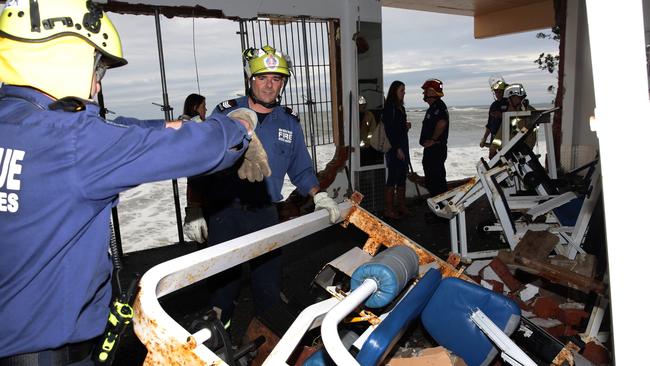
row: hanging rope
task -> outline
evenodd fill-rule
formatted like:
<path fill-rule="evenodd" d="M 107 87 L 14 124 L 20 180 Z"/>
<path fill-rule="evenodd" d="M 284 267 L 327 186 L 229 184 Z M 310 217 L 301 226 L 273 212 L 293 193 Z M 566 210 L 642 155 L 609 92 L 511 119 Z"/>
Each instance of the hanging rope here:
<path fill-rule="evenodd" d="M 195 67 L 196 82 L 197 84 L 198 94 L 201 94 L 200 84 L 199 79 L 198 66 L 196 54 L 195 30 L 195 20 L 194 13 L 193 11 L 192 18 L 192 31 L 193 51 Z"/>

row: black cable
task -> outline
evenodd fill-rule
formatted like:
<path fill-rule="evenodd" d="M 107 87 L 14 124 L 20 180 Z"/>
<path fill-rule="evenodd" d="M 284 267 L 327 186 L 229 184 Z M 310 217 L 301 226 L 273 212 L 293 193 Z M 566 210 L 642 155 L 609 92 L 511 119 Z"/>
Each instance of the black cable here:
<path fill-rule="evenodd" d="M 111 254 L 111 258 L 115 272 L 117 286 L 118 288 L 119 294 L 122 294 L 122 288 L 120 278 L 120 270 L 122 269 L 122 265 L 120 257 L 119 250 L 116 239 L 115 235 L 115 231 L 112 222 L 110 222 L 110 233 L 111 233 L 109 242 L 109 246 Z"/>

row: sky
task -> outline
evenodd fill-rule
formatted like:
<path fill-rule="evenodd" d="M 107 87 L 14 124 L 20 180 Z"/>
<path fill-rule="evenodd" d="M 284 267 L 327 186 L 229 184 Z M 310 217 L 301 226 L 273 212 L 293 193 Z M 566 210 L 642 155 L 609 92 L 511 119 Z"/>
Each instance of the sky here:
<path fill-rule="evenodd" d="M 557 54 L 559 45 L 556 41 L 536 38 L 538 32 L 550 33 L 550 29 L 476 40 L 473 36 L 473 19 L 469 17 L 439 14 L 388 8 L 384 8 L 382 13 L 383 27 L 383 63 L 385 86 L 395 79 L 404 81 L 407 91 L 405 102 L 407 106 L 422 104 L 420 87 L 425 79 L 434 78 L 442 80 L 444 84 L 445 103 L 454 106 L 491 104 L 492 98 L 487 81 L 491 75 L 500 75 L 509 83 L 523 83 L 532 104 L 549 104 L 554 97 L 547 90 L 548 85 L 558 85 L 556 76 L 539 69 L 535 61 L 541 52 Z"/>
<path fill-rule="evenodd" d="M 425 79 L 436 77 L 444 82 L 446 103 L 450 106 L 489 105 L 493 99 L 487 83 L 490 75 L 501 74 L 508 83 L 522 82 L 533 105 L 550 103 L 553 96 L 545 90 L 551 84 L 556 85 L 556 77 L 538 68 L 534 61 L 541 52 L 557 53 L 557 41 L 536 39 L 535 32 L 478 40 L 473 38 L 473 21 L 471 17 L 456 16 L 387 8 L 382 9 L 384 91 L 395 78 L 404 81 L 407 87 L 405 102 L 408 107 L 424 106 L 420 86 Z M 241 48 L 237 22 L 223 19 L 209 19 L 167 18 L 160 16 L 168 95 L 174 118 L 181 114 L 184 100 L 189 93 L 198 92 L 206 97 L 208 112 L 218 103 L 243 93 L 243 74 L 241 70 Z M 122 38 L 124 54 L 129 63 L 127 66 L 108 71 L 103 83 L 106 107 L 117 114 L 142 118 L 163 118 L 161 108 L 152 103 L 162 104 L 162 97 L 157 43 L 155 35 L 155 19 L 151 16 L 122 15 L 111 13 L 110 17 L 115 24 Z"/>

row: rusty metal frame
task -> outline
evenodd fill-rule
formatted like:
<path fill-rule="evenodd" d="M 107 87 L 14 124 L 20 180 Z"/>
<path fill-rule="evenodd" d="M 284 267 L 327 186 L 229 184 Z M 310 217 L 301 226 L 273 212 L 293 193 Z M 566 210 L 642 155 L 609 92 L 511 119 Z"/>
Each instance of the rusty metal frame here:
<path fill-rule="evenodd" d="M 327 211 L 321 210 L 250 234 L 159 264 L 145 273 L 140 282 L 140 289 L 135 302 L 134 331 L 148 350 L 144 365 L 176 364 L 191 365 L 225 365 L 227 364 L 211 351 L 165 312 L 158 301 L 159 298 L 237 265 L 293 242 L 330 226 Z M 439 258 L 402 234 L 398 232 L 358 205 L 363 196 L 355 192 L 350 200 L 339 204 L 344 228 L 351 223 L 369 235 L 363 249 L 371 255 L 376 254 L 382 245 L 388 247 L 399 245 L 410 246 L 418 255 L 420 264 L 437 263 L 444 277 L 451 276 L 472 281 L 452 265 Z"/>
<path fill-rule="evenodd" d="M 232 240 L 227 242 L 185 255 L 157 265 L 145 273 L 140 282 L 140 289 L 135 302 L 134 331 L 148 350 L 144 365 L 225 365 L 227 364 L 212 352 L 165 312 L 157 299 L 187 286 L 290 243 L 330 226 L 329 217 L 325 210 L 321 210 Z M 349 214 L 352 205 L 349 201 L 338 205 L 343 218 Z"/>

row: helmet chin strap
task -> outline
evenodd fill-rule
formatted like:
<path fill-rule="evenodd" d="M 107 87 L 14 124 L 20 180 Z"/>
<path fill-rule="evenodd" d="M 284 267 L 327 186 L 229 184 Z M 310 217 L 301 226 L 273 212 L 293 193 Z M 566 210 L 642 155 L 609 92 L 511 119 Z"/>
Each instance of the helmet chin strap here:
<path fill-rule="evenodd" d="M 286 84 L 287 82 L 285 78 L 285 81 L 281 91 L 273 102 L 265 102 L 260 100 L 256 97 L 252 91 L 252 88 L 249 86 L 247 89 L 247 95 L 252 99 L 255 104 L 257 104 L 261 105 L 266 108 L 271 109 L 279 105 L 281 105 L 280 104 L 282 100 L 282 96 L 286 88 Z"/>
<path fill-rule="evenodd" d="M 261 105 L 266 108 L 271 109 L 279 105 L 280 105 L 282 98 L 281 94 L 276 97 L 275 101 L 271 102 L 265 102 L 260 100 L 252 93 L 252 89 L 248 87 L 248 91 L 247 95 L 252 99 L 255 104 L 257 104 Z"/>

